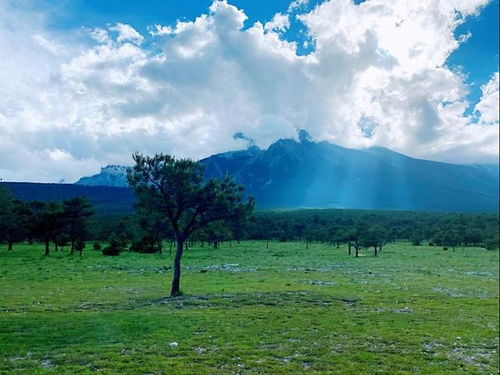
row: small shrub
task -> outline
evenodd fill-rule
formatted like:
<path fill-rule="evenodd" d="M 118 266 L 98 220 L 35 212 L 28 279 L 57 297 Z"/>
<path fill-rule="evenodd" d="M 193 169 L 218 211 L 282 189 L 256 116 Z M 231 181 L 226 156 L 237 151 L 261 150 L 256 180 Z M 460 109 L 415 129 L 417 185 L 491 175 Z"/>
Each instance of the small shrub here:
<path fill-rule="evenodd" d="M 125 250 L 126 243 L 115 234 L 112 234 L 109 239 L 109 245 L 105 248 L 102 251 L 103 255 L 110 256 L 117 256 L 119 255 L 121 251 Z"/>
<path fill-rule="evenodd" d="M 141 253 L 154 253 L 159 252 L 159 250 L 155 240 L 151 237 L 146 236 L 132 243 L 131 248 L 130 246 L 130 251 Z"/>
<path fill-rule="evenodd" d="M 497 250 L 499 249 L 499 245 L 498 242 L 492 239 L 489 239 L 485 241 L 484 248 L 486 248 L 488 250 Z"/>
<path fill-rule="evenodd" d="M 102 244 L 99 242 L 95 242 L 93 245 L 93 249 L 97 251 L 102 250 Z"/>
<path fill-rule="evenodd" d="M 108 246 L 102 250 L 102 254 L 106 256 L 116 256 L 120 255 L 120 250 L 116 248 Z"/>

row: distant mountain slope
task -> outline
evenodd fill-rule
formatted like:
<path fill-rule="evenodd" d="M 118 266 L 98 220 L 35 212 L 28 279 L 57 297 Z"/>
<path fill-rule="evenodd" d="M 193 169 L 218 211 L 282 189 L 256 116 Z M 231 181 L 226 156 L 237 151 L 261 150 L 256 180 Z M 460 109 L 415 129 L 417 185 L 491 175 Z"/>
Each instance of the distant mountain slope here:
<path fill-rule="evenodd" d="M 133 212 L 133 204 L 135 200 L 132 190 L 126 187 L 90 186 L 67 184 L 26 183 L 20 182 L 3 182 L 2 185 L 7 186 L 15 197 L 22 200 L 29 201 L 39 200 L 40 201 L 52 201 L 70 198 L 77 196 L 85 196 L 95 208 L 97 214 L 124 214 Z"/>
<path fill-rule="evenodd" d="M 469 211 L 498 210 L 499 197 L 498 190 L 498 167 L 466 166 L 414 159 L 387 149 L 376 147 L 364 150 L 355 150 L 343 148 L 326 142 L 317 143 L 306 141 L 280 140 L 267 149 L 259 152 L 253 150 L 251 158 L 246 151 L 218 154 L 202 160 L 206 167 L 206 177 L 215 177 L 228 173 L 245 186 L 247 193 L 256 197 L 258 204 L 264 207 L 325 207 L 391 209 L 445 210 L 460 210 Z"/>
<path fill-rule="evenodd" d="M 437 210 L 470 211 L 497 211 L 499 203 L 499 166 L 475 165 L 465 166 L 411 158 L 385 148 L 377 147 L 361 150 L 348 149 L 325 142 L 316 143 L 304 138 L 299 142 L 287 139 L 278 141 L 265 150 L 253 147 L 246 150 L 216 154 L 200 161 L 205 165 L 207 178 L 231 175 L 246 188 L 246 192 L 256 198 L 259 207 L 270 208 L 325 207 L 350 208 Z M 98 175 L 79 179 L 78 185 L 121 184 L 126 186 L 125 167 L 104 167 Z"/>

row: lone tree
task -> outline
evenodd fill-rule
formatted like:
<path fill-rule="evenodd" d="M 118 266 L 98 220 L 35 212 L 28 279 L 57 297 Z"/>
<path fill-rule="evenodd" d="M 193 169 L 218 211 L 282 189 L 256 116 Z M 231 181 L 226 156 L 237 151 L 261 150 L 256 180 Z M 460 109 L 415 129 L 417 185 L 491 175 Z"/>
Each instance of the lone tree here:
<path fill-rule="evenodd" d="M 246 217 L 251 213 L 254 205 L 253 197 L 244 202 L 243 188 L 228 177 L 221 180 L 215 179 L 203 181 L 204 173 L 204 168 L 202 164 L 189 159 L 176 159 L 170 155 L 158 154 L 152 157 L 146 156 L 136 152 L 133 156 L 136 165 L 128 171 L 128 181 L 137 196 L 137 206 L 145 208 L 162 214 L 170 222 L 177 246 L 174 262 L 174 268 L 171 292 L 171 296 L 176 296 L 180 294 L 181 261 L 185 242 L 191 234 L 213 222 L 229 222 Z"/>

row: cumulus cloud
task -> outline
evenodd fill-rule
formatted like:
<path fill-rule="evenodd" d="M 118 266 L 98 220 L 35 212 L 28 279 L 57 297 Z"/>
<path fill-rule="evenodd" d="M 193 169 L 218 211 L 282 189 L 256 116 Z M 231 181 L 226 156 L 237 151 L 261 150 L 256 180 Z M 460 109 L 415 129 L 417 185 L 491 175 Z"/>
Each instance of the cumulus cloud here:
<path fill-rule="evenodd" d="M 499 78 L 499 72 L 496 72 L 493 76 L 489 82 L 481 87 L 482 95 L 480 101 L 476 104 L 475 108 L 475 112 L 479 114 L 479 118 L 480 122 L 487 124 L 495 125 L 499 126 L 499 104 L 500 100 L 499 93 L 499 87 L 500 83 Z"/>
<path fill-rule="evenodd" d="M 309 2 L 309 0 L 293 0 L 290 4 L 288 10 L 288 12 L 292 12 L 305 7 Z"/>
<path fill-rule="evenodd" d="M 287 30 L 290 26 L 290 24 L 289 15 L 280 13 L 276 13 L 278 14 L 275 14 L 272 20 L 268 22 L 264 25 L 264 29 L 267 31 L 274 31 L 283 32 Z"/>
<path fill-rule="evenodd" d="M 131 152 L 165 152 L 184 157 L 200 158 L 215 153 L 247 147 L 249 138 L 259 147 L 266 147 L 279 138 L 295 137 L 297 128 L 306 129 L 315 140 L 325 140 L 349 147 L 386 146 L 413 156 L 457 162 L 492 162 L 498 158 L 498 72 L 484 88 L 474 117 L 465 116 L 467 88 L 464 77 L 446 67 L 446 59 L 461 43 L 454 36 L 454 29 L 467 17 L 478 14 L 488 0 L 452 1 L 368 0 L 356 6 L 351 0 L 327 0 L 311 11 L 296 16 L 304 25 L 314 50 L 304 57 L 297 53 L 296 43 L 284 40 L 281 34 L 289 27 L 290 19 L 308 1 L 293 1 L 289 14 L 277 14 L 268 22 L 244 26 L 247 19 L 244 11 L 224 1 L 215 1 L 205 13 L 193 20 L 178 21 L 175 25 L 153 25 L 147 39 L 130 25 L 120 24 L 89 30 L 87 42 L 83 41 L 75 48 L 47 31 L 42 18 L 13 30 L 12 24 L 27 17 L 0 0 L 0 54 L 12 59 L 0 61 L 0 77 L 5 84 L 0 89 L 0 175 L 5 179 L 56 181 L 63 178 L 69 181 L 98 170 L 103 164 L 130 164 Z"/>
<path fill-rule="evenodd" d="M 114 26 L 109 28 L 109 30 L 118 34 L 117 41 L 120 42 L 131 42 L 137 44 L 141 44 L 144 39 L 144 37 L 140 34 L 132 27 L 123 23 L 119 23 Z"/>

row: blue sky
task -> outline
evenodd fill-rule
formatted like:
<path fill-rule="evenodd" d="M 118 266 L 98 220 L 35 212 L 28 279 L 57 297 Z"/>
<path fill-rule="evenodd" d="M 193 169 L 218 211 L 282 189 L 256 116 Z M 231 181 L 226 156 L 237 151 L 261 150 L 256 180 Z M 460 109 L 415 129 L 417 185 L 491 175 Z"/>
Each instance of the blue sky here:
<path fill-rule="evenodd" d="M 499 0 L 430 0 L 408 1 L 294 0 L 261 1 L 247 0 L 0 0 L 0 79 L 0 177 L 5 180 L 70 181 L 95 173 L 105 164 L 129 164 L 132 152 L 167 152 L 181 157 L 202 158 L 214 153 L 246 148 L 249 143 L 265 148 L 280 138 L 296 138 L 298 129 L 306 129 L 314 139 L 353 148 L 383 146 L 414 157 L 457 163 L 498 163 Z"/>
<path fill-rule="evenodd" d="M 470 85 L 470 92 L 469 99 L 471 103 L 470 110 L 474 103 L 477 103 L 481 95 L 480 86 L 486 83 L 494 72 L 498 71 L 499 59 L 499 1 L 496 0 L 491 3 L 476 17 L 471 17 L 463 24 L 458 27 L 455 34 L 458 36 L 470 33 L 471 37 L 465 42 L 449 57 L 448 64 L 457 69 L 463 69 L 463 71 L 468 77 L 468 82 Z"/>
<path fill-rule="evenodd" d="M 91 28 L 119 22 L 130 24 L 139 31 L 146 34 L 148 26 L 156 24 L 174 24 L 178 20 L 192 20 L 201 14 L 206 12 L 212 1 L 207 0 L 71 0 L 41 0 L 42 5 L 36 5 L 54 12 L 50 27 L 57 29 L 75 29 L 83 26 Z M 449 66 L 466 74 L 470 89 L 469 99 L 471 104 L 468 110 L 470 112 L 474 104 L 479 101 L 481 94 L 480 86 L 488 82 L 492 74 L 498 70 L 499 48 L 499 0 L 493 0 L 476 16 L 470 17 L 461 25 L 455 31 L 456 36 L 471 34 L 470 38 L 459 47 L 448 59 Z M 286 12 L 292 0 L 257 1 L 253 0 L 234 0 L 230 2 L 244 10 L 248 18 L 246 25 L 251 25 L 258 21 L 264 23 L 270 21 L 277 12 Z M 289 40 L 304 41 L 304 26 L 296 20 L 284 37 Z M 301 8 L 302 11 L 314 8 L 322 0 L 314 0 Z M 299 53 L 306 53 L 311 50 L 299 44 Z M 357 5 L 364 1 L 356 0 Z"/>
<path fill-rule="evenodd" d="M 212 2 L 211 0 L 144 0 L 140 1 L 114 0 L 42 0 L 35 6 L 52 14 L 49 25 L 56 30 L 74 30 L 82 27 L 93 28 L 109 24 L 124 23 L 129 24 L 142 33 L 147 35 L 148 27 L 155 24 L 174 25 L 177 20 L 192 20 L 206 11 Z M 466 75 L 469 88 L 467 99 L 470 103 L 466 111 L 467 116 L 472 114 L 475 105 L 481 98 L 481 86 L 487 83 L 494 72 L 498 71 L 499 47 L 499 0 L 493 0 L 476 16 L 470 17 L 454 31 L 457 37 L 470 34 L 469 38 L 455 51 L 449 57 L 447 63 L 450 68 Z M 245 26 L 248 27 L 258 21 L 264 23 L 270 21 L 276 13 L 286 12 L 290 4 L 290 0 L 257 1 L 253 0 L 234 0 L 230 2 L 244 10 L 248 18 Z M 312 51 L 313 46 L 304 47 L 303 43 L 306 39 L 304 24 L 292 18 L 290 28 L 283 34 L 283 39 L 298 42 L 297 54 L 306 54 Z M 311 0 L 308 4 L 301 7 L 301 11 L 311 10 L 323 1 Z M 357 5 L 365 0 L 354 0 Z"/>

